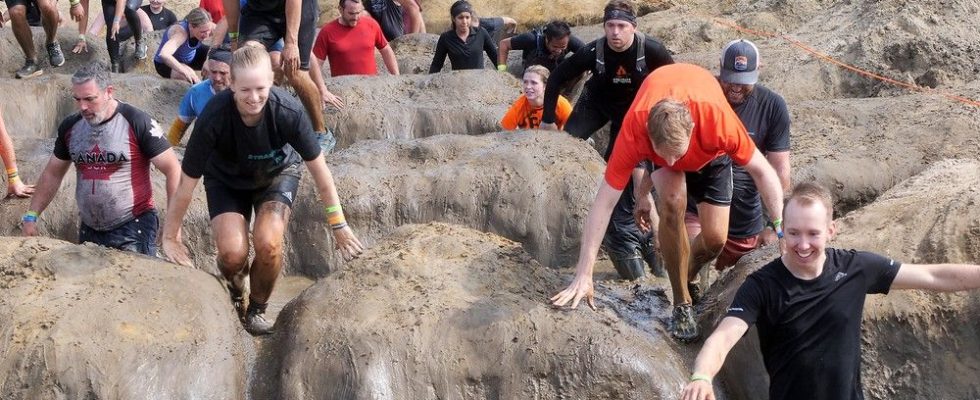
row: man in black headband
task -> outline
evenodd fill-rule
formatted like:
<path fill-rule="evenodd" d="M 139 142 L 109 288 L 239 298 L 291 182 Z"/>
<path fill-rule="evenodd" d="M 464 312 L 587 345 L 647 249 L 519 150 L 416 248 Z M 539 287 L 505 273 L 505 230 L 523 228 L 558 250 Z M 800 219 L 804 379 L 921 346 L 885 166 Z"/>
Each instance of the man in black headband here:
<path fill-rule="evenodd" d="M 228 88 L 232 53 L 224 48 L 212 48 L 209 53 L 206 65 L 211 77 L 192 86 L 184 96 L 179 107 L 178 116 L 174 121 L 168 133 L 167 138 L 171 145 L 178 145 L 190 124 L 194 121 L 214 95 Z"/>
<path fill-rule="evenodd" d="M 628 0 L 610 0 L 604 10 L 604 37 L 586 45 L 556 67 L 547 83 L 541 129 L 555 129 L 555 111 L 557 100 L 563 86 L 590 70 L 592 74 L 564 129 L 577 138 L 585 139 L 610 122 L 610 141 L 603 157 L 608 160 L 624 117 L 645 77 L 657 67 L 674 63 L 671 54 L 659 41 L 636 32 L 636 19 L 632 3 Z M 614 211 L 603 242 L 605 250 L 622 278 L 631 280 L 643 277 L 646 263 L 657 275 L 664 275 L 654 251 L 655 232 L 642 233 L 637 227 L 633 216 L 634 202 L 632 184 L 628 184 Z"/>

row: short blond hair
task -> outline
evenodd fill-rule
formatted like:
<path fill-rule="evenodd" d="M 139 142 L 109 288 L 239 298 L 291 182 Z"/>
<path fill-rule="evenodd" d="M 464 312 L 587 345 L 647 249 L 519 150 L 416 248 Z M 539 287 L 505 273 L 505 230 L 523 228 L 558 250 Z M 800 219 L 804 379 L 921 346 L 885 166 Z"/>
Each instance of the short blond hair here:
<path fill-rule="evenodd" d="M 828 221 L 833 220 L 833 197 L 831 193 L 826 187 L 814 182 L 803 182 L 794 186 L 791 193 L 787 199 L 787 204 L 794 200 L 801 206 L 807 206 L 818 203 L 823 204 L 827 211 Z"/>
<path fill-rule="evenodd" d="M 264 67 L 272 70 L 271 60 L 269 55 L 265 48 L 250 41 L 249 43 L 241 47 L 232 54 L 231 71 L 232 78 L 236 76 L 236 71 L 256 67 Z"/>
<path fill-rule="evenodd" d="M 543 66 L 535 64 L 535 65 L 530 66 L 525 69 L 524 73 L 532 73 L 536 74 L 541 77 L 542 83 L 546 84 L 549 78 L 550 74 L 550 70 Z"/>
<path fill-rule="evenodd" d="M 686 104 L 670 98 L 665 98 L 656 103 L 650 110 L 647 123 L 649 136 L 655 146 L 662 149 L 675 150 L 684 148 L 688 145 L 694 124 L 689 110 Z"/>

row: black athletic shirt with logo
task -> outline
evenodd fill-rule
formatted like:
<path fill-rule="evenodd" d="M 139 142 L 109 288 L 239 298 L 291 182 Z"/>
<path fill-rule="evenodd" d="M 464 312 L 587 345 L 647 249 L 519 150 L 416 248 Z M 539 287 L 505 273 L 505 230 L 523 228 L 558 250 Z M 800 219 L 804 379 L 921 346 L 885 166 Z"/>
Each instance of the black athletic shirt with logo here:
<path fill-rule="evenodd" d="M 570 35 L 568 44 L 564 52 L 556 59 L 551 57 L 546 46 L 546 39 L 544 33 L 539 30 L 521 34 L 510 38 L 512 50 L 522 50 L 523 67 L 526 68 L 533 65 L 542 65 L 550 71 L 554 71 L 558 64 L 564 61 L 565 57 L 570 53 L 577 53 L 585 45 L 580 39 L 573 35 Z"/>
<path fill-rule="evenodd" d="M 555 123 L 555 108 L 562 86 L 567 82 L 578 77 L 588 70 L 594 74 L 586 83 L 585 88 L 591 97 L 597 101 L 611 106 L 629 108 L 643 80 L 650 72 L 661 66 L 674 63 L 671 54 L 661 42 L 647 35 L 644 40 L 646 71 L 637 71 L 636 64 L 638 40 L 634 39 L 630 48 L 622 52 L 615 52 L 606 43 L 604 51 L 605 73 L 600 75 L 596 69 L 596 48 L 598 41 L 591 42 L 560 64 L 551 74 L 546 89 L 542 123 Z"/>
<path fill-rule="evenodd" d="M 153 13 L 150 5 L 143 5 L 141 8 L 149 18 L 152 24 L 153 31 L 163 30 L 177 23 L 178 19 L 171 9 L 163 8 L 159 14 L 155 14 Z"/>
<path fill-rule="evenodd" d="M 873 253 L 826 248 L 827 258 L 821 275 L 811 281 L 795 278 L 778 258 L 750 275 L 739 289 L 726 315 L 757 325 L 763 358 L 770 377 L 770 400 L 863 400 L 860 373 L 861 351 L 861 321 L 866 294 L 887 294 L 900 267 L 900 263 Z"/>
<path fill-rule="evenodd" d="M 781 96 L 766 88 L 757 84 L 744 103 L 734 108 L 756 146 L 764 155 L 770 152 L 790 151 L 790 116 L 785 102 Z M 733 164 L 733 199 L 731 204 L 729 233 L 731 237 L 743 238 L 758 235 L 765 227 L 765 220 L 760 196 L 754 181 L 744 168 Z"/>
<path fill-rule="evenodd" d="M 227 90 L 217 94 L 209 101 L 199 117 L 186 148 L 182 164 L 183 172 L 192 178 L 204 177 L 219 181 L 231 189 L 242 190 L 255 190 L 267 187 L 286 168 L 303 160 L 310 161 L 322 153 L 309 119 L 302 104 L 283 89 L 272 87 L 261 119 L 255 127 L 245 126 L 234 102 L 233 92 Z"/>

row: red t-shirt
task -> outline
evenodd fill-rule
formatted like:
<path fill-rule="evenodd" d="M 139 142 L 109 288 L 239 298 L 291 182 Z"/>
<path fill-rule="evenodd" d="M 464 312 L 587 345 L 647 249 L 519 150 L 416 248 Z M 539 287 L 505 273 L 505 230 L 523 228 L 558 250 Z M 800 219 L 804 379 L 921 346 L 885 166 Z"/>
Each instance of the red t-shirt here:
<path fill-rule="evenodd" d="M 332 76 L 355 75 L 377 75 L 377 66 L 374 55 L 375 48 L 380 50 L 388 46 L 388 42 L 384 36 L 378 23 L 371 17 L 365 15 L 360 17 L 358 23 L 353 27 L 342 25 L 338 19 L 330 22 L 320 30 L 313 47 L 313 53 L 320 60 L 328 59 Z"/>
<path fill-rule="evenodd" d="M 222 0 L 200 0 L 199 7 L 209 12 L 212 20 L 215 23 L 219 23 L 224 16 L 224 8 Z"/>
<path fill-rule="evenodd" d="M 727 101 L 716 78 L 707 70 L 699 66 L 688 64 L 673 64 L 657 68 L 645 79 L 625 117 L 605 172 L 606 183 L 620 191 L 626 186 L 632 171 L 641 161 L 648 160 L 661 167 L 688 172 L 698 171 L 716 157 L 727 154 L 739 165 L 747 164 L 755 152 L 755 146 L 739 118 Z M 664 159 L 654 152 L 647 128 L 647 123 L 650 110 L 656 103 L 665 98 L 671 98 L 687 104 L 690 111 L 694 126 L 687 153 L 673 165 L 668 167 Z"/>

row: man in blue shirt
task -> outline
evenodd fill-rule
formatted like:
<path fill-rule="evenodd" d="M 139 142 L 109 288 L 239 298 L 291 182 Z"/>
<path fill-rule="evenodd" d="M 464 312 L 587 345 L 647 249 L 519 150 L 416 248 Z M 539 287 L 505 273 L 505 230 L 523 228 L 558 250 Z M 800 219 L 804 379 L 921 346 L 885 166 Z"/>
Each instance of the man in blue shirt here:
<path fill-rule="evenodd" d="M 213 48 L 208 55 L 207 68 L 210 74 L 209 78 L 194 85 L 190 88 L 181 101 L 178 112 L 178 116 L 174 121 L 168 133 L 167 138 L 170 143 L 175 146 L 180 142 L 189 125 L 194 121 L 214 95 L 226 89 L 228 85 L 230 70 L 231 52 L 222 48 Z"/>

